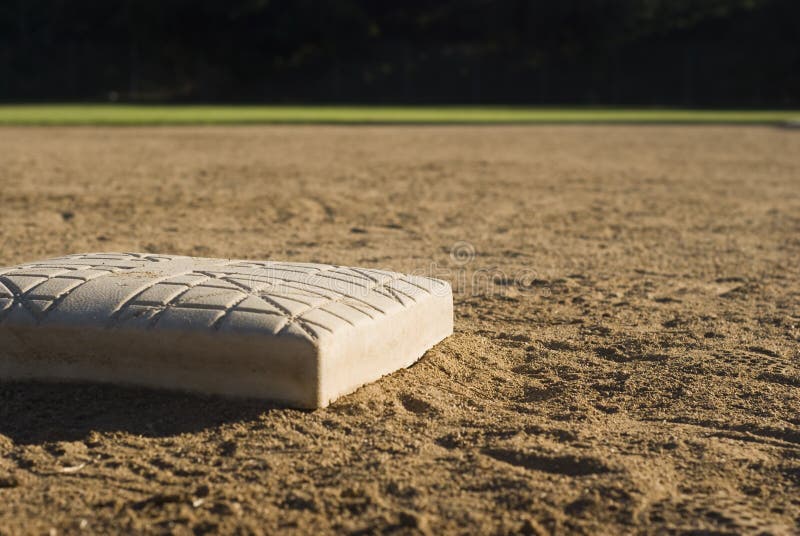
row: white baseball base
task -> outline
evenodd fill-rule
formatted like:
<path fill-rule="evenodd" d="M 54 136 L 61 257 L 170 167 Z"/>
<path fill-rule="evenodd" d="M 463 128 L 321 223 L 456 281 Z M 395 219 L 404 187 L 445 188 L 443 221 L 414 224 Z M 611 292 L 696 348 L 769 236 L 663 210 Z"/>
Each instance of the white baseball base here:
<path fill-rule="evenodd" d="M 318 264 L 228 260 L 131 253 L 96 253 L 75 255 L 0 269 L 0 378 L 96 381 L 271 399 L 306 408 L 323 407 L 343 395 L 396 370 L 412 365 L 430 348 L 453 332 L 453 311 L 451 286 L 440 280 L 385 271 Z"/>

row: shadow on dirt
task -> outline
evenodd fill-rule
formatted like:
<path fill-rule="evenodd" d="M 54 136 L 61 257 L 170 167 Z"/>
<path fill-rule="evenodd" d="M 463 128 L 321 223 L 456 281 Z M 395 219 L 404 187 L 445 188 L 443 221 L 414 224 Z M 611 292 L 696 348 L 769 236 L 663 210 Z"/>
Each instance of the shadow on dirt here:
<path fill-rule="evenodd" d="M 232 422 L 245 422 L 255 420 L 264 413 L 287 408 L 268 402 L 250 399 L 238 399 L 154 390 L 142 388 L 83 383 L 47 383 L 35 381 L 0 382 L 0 432 L 18 444 L 38 444 L 55 441 L 72 441 L 84 439 L 92 432 L 124 432 L 147 437 L 165 437 L 194 432 Z"/>

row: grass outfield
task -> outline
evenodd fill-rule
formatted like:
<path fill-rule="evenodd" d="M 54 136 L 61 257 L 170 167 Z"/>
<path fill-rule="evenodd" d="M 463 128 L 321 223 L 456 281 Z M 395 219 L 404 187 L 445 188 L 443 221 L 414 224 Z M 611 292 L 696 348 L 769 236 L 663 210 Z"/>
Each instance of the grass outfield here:
<path fill-rule="evenodd" d="M 644 123 L 713 124 L 775 124 L 800 118 L 800 111 L 650 109 L 494 107 L 471 107 L 463 106 L 429 107 L 316 106 L 221 106 L 207 105 L 185 106 L 121 105 L 99 104 L 71 105 L 0 105 L 0 125 L 167 125 L 301 123 L 318 124 L 426 124 L 535 123 Z"/>

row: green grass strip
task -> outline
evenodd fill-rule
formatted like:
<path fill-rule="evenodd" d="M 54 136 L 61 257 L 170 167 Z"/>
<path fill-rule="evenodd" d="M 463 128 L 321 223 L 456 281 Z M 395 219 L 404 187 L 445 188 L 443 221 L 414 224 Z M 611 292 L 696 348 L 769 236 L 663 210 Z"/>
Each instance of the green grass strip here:
<path fill-rule="evenodd" d="M 198 105 L 49 104 L 45 105 L 0 105 L 0 125 L 197 125 L 270 124 L 567 124 L 571 123 L 590 124 L 773 124 L 800 120 L 800 110 L 715 110 L 628 108 L 576 108 L 444 106 L 440 107 L 358 106 Z"/>

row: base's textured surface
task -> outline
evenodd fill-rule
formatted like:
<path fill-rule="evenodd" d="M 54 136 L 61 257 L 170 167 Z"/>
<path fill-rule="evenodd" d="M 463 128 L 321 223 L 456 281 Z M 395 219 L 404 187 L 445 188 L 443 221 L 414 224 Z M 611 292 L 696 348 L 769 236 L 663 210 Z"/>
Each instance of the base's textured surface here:
<path fill-rule="evenodd" d="M 390 375 L 320 410 L 265 409 L 265 402 L 89 385 L 0 382 L 0 533 L 7 534 L 93 534 L 462 534 L 795 534 L 800 512 L 800 132 L 781 128 L 648 126 L 348 128 L 306 126 L 257 128 L 0 128 L 0 266 L 74 251 L 168 251 L 186 255 L 322 262 L 431 274 L 453 284 L 457 330 L 414 366 Z M 471 241 L 477 253 L 470 263 L 455 264 L 450 249 L 458 241 Z M 527 289 L 507 283 L 518 274 L 527 274 Z"/>
<path fill-rule="evenodd" d="M 95 253 L 74 255 L 0 269 L 0 378 L 32 378 L 94 380 L 275 399 L 303 407 L 320 407 L 370 381 L 413 363 L 430 347 L 452 333 L 453 317 L 450 284 L 434 279 L 379 270 L 304 263 L 262 262 L 129 253 Z"/>

